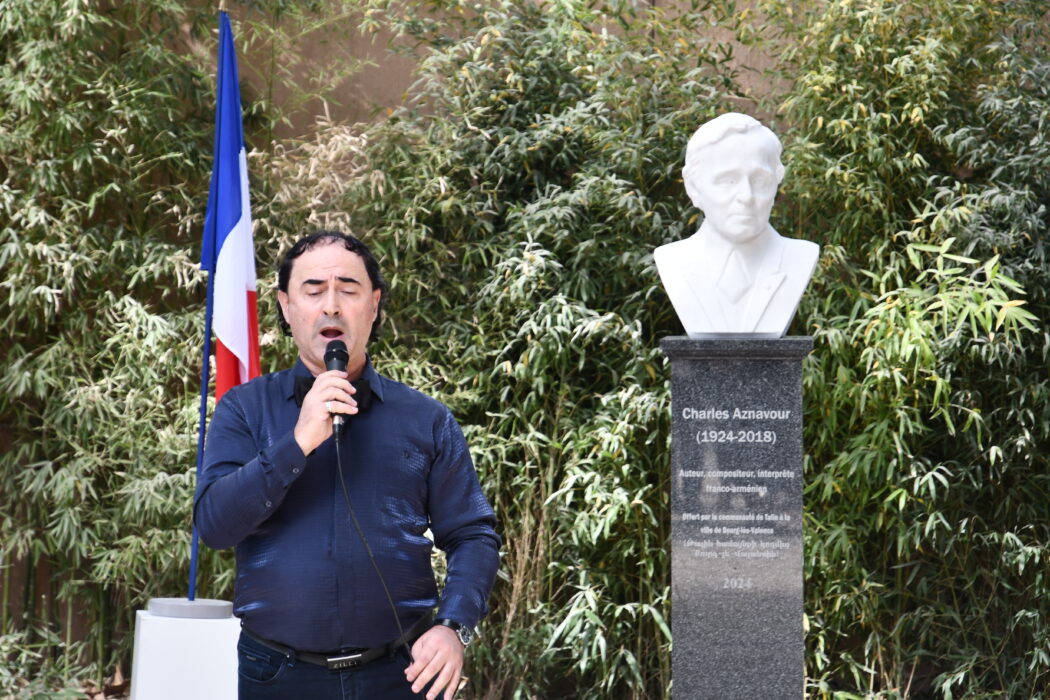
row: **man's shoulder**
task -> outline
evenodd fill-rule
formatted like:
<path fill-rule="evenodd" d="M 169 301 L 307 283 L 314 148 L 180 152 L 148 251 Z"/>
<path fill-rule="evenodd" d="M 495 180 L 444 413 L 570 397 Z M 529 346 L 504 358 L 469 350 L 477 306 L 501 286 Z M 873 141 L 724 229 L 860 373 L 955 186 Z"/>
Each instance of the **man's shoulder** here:
<path fill-rule="evenodd" d="M 678 294 L 686 291 L 688 274 L 696 259 L 694 235 L 689 237 L 657 247 L 653 252 L 653 259 L 658 273 L 668 295 L 673 297 Z"/>
<path fill-rule="evenodd" d="M 424 410 L 430 410 L 438 412 L 448 412 L 448 408 L 440 401 L 423 392 L 384 374 L 377 373 L 382 383 L 383 398 L 385 402 L 395 401 L 401 403 L 406 403 Z"/>
<path fill-rule="evenodd" d="M 247 382 L 232 387 L 221 398 L 233 397 L 237 402 L 248 401 L 270 395 L 274 392 L 281 392 L 286 385 L 288 376 L 294 369 L 289 368 L 255 377 Z"/>

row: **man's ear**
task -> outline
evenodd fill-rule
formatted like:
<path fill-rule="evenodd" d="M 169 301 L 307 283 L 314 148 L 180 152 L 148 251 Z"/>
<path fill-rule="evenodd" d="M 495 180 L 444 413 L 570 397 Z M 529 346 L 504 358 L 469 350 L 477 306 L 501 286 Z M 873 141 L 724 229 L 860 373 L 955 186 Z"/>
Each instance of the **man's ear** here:
<path fill-rule="evenodd" d="M 277 294 L 277 298 L 283 315 L 287 323 L 288 315 L 288 295 L 285 291 L 278 290 Z"/>
<path fill-rule="evenodd" d="M 373 320 L 374 320 L 378 312 L 382 291 L 380 289 L 376 289 L 372 291 L 373 301 Z"/>

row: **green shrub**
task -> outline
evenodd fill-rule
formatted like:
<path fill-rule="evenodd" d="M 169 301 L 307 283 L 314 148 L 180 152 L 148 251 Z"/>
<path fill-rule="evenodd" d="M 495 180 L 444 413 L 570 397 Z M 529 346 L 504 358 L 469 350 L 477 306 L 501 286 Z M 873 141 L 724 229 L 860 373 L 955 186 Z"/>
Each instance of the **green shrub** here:
<path fill-rule="evenodd" d="M 806 571 L 809 687 L 818 696 L 1044 697 L 1050 678 L 1050 592 L 1046 576 L 1050 553 L 1050 474 L 1045 456 L 1050 430 L 1050 386 L 1047 379 L 1047 271 L 1045 250 L 1050 196 L 1050 113 L 1045 4 L 1028 2 L 834 0 L 829 2 L 764 3 L 785 47 L 781 69 L 794 83 L 780 106 L 792 129 L 780 231 L 825 240 L 823 263 L 801 311 L 817 342 L 806 372 Z"/>
<path fill-rule="evenodd" d="M 200 360 L 189 339 L 200 338 L 199 311 L 192 306 L 203 290 L 192 259 L 210 160 L 209 79 L 193 59 L 170 48 L 181 40 L 183 22 L 194 28 L 204 17 L 164 2 L 126 3 L 103 10 L 80 4 L 10 0 L 0 10 L 0 265 L 4 269 L 0 313 L 5 360 L 0 370 L 0 420 L 11 443 L 0 457 L 0 533 L 5 595 L 1 634 L 21 629 L 26 646 L 51 639 L 38 656 L 44 666 L 60 649 L 54 637 L 76 617 L 89 622 L 90 660 L 107 667 L 120 657 L 113 642 L 128 630 L 133 609 L 151 595 L 172 594 L 183 589 L 193 452 L 192 369 Z M 30 574 L 18 621 L 9 617 L 13 560 L 26 559 Z M 54 574 L 41 600 L 32 595 L 39 562 Z"/>

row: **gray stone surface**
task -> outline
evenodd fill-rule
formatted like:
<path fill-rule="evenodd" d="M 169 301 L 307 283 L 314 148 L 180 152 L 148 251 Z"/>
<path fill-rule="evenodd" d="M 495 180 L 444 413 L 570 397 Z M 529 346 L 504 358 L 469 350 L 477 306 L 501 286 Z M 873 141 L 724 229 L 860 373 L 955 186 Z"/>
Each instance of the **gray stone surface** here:
<path fill-rule="evenodd" d="M 797 699 L 804 696 L 804 660 L 802 574 L 802 361 L 812 348 L 812 338 L 803 337 L 757 340 L 665 338 L 660 344 L 672 363 L 672 664 L 673 692 L 676 700 Z"/>

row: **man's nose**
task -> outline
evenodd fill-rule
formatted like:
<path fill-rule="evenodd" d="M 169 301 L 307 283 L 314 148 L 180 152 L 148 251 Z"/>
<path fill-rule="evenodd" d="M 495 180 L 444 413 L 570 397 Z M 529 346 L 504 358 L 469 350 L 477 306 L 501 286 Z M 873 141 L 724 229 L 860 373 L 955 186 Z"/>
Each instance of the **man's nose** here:
<path fill-rule="evenodd" d="M 324 304 L 324 313 L 329 316 L 338 316 L 340 312 L 338 303 L 337 290 L 331 288 L 325 293 Z"/>

